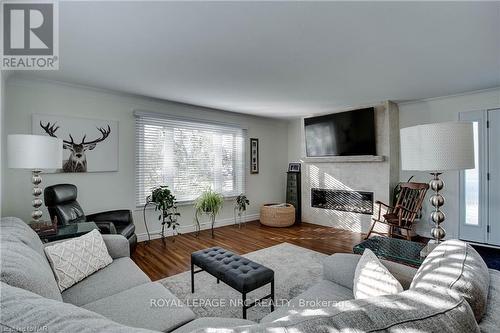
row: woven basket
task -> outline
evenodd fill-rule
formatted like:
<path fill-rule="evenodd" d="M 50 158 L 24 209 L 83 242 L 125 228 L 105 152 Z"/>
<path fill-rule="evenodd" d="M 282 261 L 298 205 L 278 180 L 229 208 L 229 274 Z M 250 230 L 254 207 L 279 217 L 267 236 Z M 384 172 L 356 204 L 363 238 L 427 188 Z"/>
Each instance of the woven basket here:
<path fill-rule="evenodd" d="M 285 207 L 273 207 L 274 204 L 266 204 L 261 207 L 260 216 L 260 223 L 267 226 L 274 227 L 289 227 L 295 223 L 295 209 L 293 205 L 289 204 Z"/>

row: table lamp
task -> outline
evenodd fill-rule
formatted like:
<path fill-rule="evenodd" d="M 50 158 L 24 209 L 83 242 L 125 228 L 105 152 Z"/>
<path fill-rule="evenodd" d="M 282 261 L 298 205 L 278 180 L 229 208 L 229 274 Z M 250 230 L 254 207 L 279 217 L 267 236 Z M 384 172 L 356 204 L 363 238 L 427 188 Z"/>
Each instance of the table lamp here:
<path fill-rule="evenodd" d="M 474 158 L 474 150 L 473 127 L 472 123 L 462 122 L 446 122 L 414 126 L 401 129 L 400 133 L 401 143 L 401 170 L 429 171 L 433 177 L 429 184 L 430 188 L 434 193 L 430 198 L 430 202 L 434 209 L 430 216 L 435 226 L 430 230 L 433 238 L 420 254 L 425 256 L 436 247 L 445 236 L 446 232 L 441 226 L 445 219 L 445 214 L 439 209 L 445 204 L 445 199 L 440 193 L 444 186 L 444 182 L 439 177 L 443 171 L 471 169 L 475 167 Z"/>
<path fill-rule="evenodd" d="M 15 135 L 8 135 L 7 143 L 8 163 L 8 168 L 23 169 L 28 169 L 32 171 L 33 195 L 32 205 L 34 209 L 31 215 L 32 219 L 31 223 L 37 223 L 42 216 L 42 212 L 39 208 L 43 202 L 39 197 L 42 193 L 42 188 L 38 187 L 42 180 L 40 174 L 42 169 L 57 169 L 62 168 L 63 152 L 63 141 L 59 139 L 47 136 L 14 134 Z"/>

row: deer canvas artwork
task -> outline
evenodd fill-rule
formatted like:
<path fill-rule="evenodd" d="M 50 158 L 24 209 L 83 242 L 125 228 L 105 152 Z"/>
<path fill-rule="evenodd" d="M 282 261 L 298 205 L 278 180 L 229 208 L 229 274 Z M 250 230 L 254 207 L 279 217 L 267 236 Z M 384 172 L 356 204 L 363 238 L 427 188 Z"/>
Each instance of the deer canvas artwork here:
<path fill-rule="evenodd" d="M 42 135 L 46 135 L 59 138 L 63 141 L 63 168 L 54 172 L 74 173 L 91 172 L 118 171 L 118 122 L 102 120 L 60 116 L 34 114 L 32 120 L 33 134 Z"/>

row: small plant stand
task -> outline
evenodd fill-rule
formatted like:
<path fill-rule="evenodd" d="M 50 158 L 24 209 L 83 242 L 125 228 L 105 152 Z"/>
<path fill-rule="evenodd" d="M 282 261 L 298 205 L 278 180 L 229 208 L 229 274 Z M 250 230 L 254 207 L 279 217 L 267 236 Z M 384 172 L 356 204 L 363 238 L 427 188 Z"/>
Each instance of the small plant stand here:
<path fill-rule="evenodd" d="M 242 211 L 237 208 L 239 207 L 234 207 L 234 225 L 238 225 L 238 228 L 241 228 L 243 222 L 246 221 L 246 211 Z"/>

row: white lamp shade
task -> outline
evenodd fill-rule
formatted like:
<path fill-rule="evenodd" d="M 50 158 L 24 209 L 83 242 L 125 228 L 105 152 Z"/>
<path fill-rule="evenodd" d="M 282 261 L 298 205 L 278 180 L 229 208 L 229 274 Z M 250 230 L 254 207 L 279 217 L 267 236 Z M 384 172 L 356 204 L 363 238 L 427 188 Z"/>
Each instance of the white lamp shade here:
<path fill-rule="evenodd" d="M 474 168 L 474 148 L 473 127 L 472 123 L 464 122 L 448 122 L 422 125 L 420 125 L 401 129 L 400 133 L 401 137 L 401 168 L 404 170 L 427 171 L 461 170 Z"/>
<path fill-rule="evenodd" d="M 48 169 L 55 169 L 62 168 L 63 150 L 63 143 L 61 139 L 55 138 L 49 136 L 33 135 L 27 135 L 15 134 L 13 135 L 8 135 L 7 145 L 8 155 L 8 168 L 14 168 L 35 170 Z"/>

